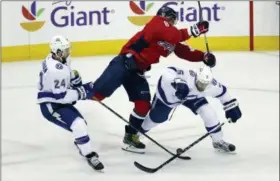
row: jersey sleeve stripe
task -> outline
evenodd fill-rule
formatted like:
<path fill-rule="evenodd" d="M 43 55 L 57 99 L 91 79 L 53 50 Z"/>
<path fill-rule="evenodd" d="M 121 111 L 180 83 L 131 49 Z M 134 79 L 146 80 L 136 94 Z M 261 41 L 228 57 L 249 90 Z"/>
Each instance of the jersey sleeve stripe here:
<path fill-rule="evenodd" d="M 222 86 L 223 89 L 221 94 L 217 95 L 216 98 L 218 98 L 222 96 L 227 92 L 227 88 L 224 86 Z"/>
<path fill-rule="evenodd" d="M 167 67 L 170 69 L 175 70 L 173 71 L 177 72 L 177 69 L 174 67 Z"/>

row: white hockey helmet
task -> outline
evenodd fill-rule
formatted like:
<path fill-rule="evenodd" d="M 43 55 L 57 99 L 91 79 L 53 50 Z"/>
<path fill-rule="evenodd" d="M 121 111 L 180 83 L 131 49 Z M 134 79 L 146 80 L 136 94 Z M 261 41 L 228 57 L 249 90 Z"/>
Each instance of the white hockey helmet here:
<path fill-rule="evenodd" d="M 62 58 L 67 58 L 70 54 L 71 45 L 68 39 L 62 36 L 58 35 L 53 37 L 52 38 L 52 39 L 50 43 L 50 48 L 52 53 L 56 55 L 57 57 Z"/>
<path fill-rule="evenodd" d="M 196 82 L 196 86 L 199 91 L 204 91 L 208 85 L 212 82 L 213 78 L 213 75 L 210 67 L 206 66 L 202 66 L 204 67 L 199 68 L 197 72 Z"/>

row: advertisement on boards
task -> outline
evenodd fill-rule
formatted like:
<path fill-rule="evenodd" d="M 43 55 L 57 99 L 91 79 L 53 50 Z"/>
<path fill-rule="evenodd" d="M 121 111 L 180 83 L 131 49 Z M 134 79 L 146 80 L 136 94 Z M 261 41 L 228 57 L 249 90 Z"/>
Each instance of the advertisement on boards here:
<path fill-rule="evenodd" d="M 101 7 L 93 8 L 85 9 L 79 6 L 79 4 L 74 1 L 53 1 L 49 7 L 48 5 L 49 10 L 46 14 L 45 7 L 34 0 L 30 5 L 22 5 L 22 15 L 27 22 L 21 22 L 20 24 L 23 29 L 29 32 L 37 31 L 45 25 L 46 20 L 50 21 L 52 26 L 57 28 L 72 27 L 93 26 L 110 25 L 110 16 L 115 16 L 115 10 L 108 6 L 110 2 L 106 3 Z M 162 6 L 167 6 L 176 10 L 178 14 L 178 23 L 191 22 L 196 22 L 200 19 L 198 7 L 191 3 L 180 1 L 155 2 L 149 1 L 128 1 L 127 6 L 123 6 L 118 10 L 125 12 L 130 23 L 137 26 L 144 26 L 154 15 L 156 10 L 157 10 Z M 202 8 L 202 12 L 205 20 L 218 22 L 222 20 L 221 12 L 226 8 L 218 3 L 204 5 Z M 133 12 L 135 15 L 129 16 L 129 12 Z M 116 4 L 119 2 L 113 2 Z"/>
<path fill-rule="evenodd" d="M 3 14 L 10 14 L 9 19 L 3 19 L 4 31 L 12 35 L 4 37 L 4 44 L 11 45 L 16 44 L 38 44 L 48 42 L 53 34 L 63 34 L 73 41 L 91 41 L 126 40 L 142 29 L 147 22 L 154 16 L 160 7 L 165 6 L 173 8 L 178 14 L 177 28 L 186 28 L 200 20 L 200 15 L 197 1 L 81 1 L 57 0 L 55 1 L 36 1 L 6 2 L 3 9 Z M 246 16 L 236 16 L 236 13 L 246 12 L 248 8 L 247 2 L 217 2 L 201 2 L 202 8 L 203 19 L 210 21 L 211 27 L 208 36 L 226 36 L 235 35 L 243 36 L 248 34 L 246 29 L 242 28 L 248 26 L 248 20 L 245 21 Z M 22 36 L 11 36 L 21 34 Z M 234 24 L 240 26 L 231 26 Z M 224 27 L 231 27 L 230 29 Z"/>
<path fill-rule="evenodd" d="M 33 32 L 38 30 L 42 28 L 45 24 L 46 20 L 50 21 L 51 25 L 57 28 L 72 27 L 91 26 L 110 25 L 109 17 L 116 12 L 114 10 L 110 10 L 106 4 L 102 7 L 87 9 L 80 8 L 75 1 L 53 1 L 50 9 L 48 5 L 49 10 L 47 15 L 44 16 L 45 21 L 41 17 L 44 13 L 46 14 L 45 9 L 47 9 L 36 1 L 34 1 L 28 6 L 22 4 L 22 15 L 27 22 L 21 22 L 20 24 L 23 29 L 29 32 Z"/>
<path fill-rule="evenodd" d="M 200 20 L 198 6 L 192 3 L 183 1 L 176 1 L 158 2 L 136 1 L 130 1 L 129 4 L 130 9 L 132 10 L 135 15 L 133 16 L 129 16 L 128 19 L 131 23 L 135 25 L 142 26 L 144 25 L 152 18 L 155 13 L 151 13 L 151 9 L 153 9 L 153 8 L 157 10 L 162 6 L 167 6 L 174 9 L 177 13 L 178 17 L 178 22 L 180 23 L 191 22 L 196 22 Z M 203 18 L 208 21 L 213 21 L 217 22 L 221 21 L 221 17 L 222 18 L 220 13 L 225 10 L 225 7 L 220 5 L 219 3 L 215 3 L 213 4 L 207 4 L 202 7 L 202 14 L 204 15 Z"/>

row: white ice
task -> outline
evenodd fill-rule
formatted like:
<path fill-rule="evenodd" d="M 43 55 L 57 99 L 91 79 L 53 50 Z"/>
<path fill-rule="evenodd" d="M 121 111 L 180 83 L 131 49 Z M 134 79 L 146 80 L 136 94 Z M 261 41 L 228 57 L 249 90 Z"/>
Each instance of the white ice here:
<path fill-rule="evenodd" d="M 171 156 L 146 139 L 143 139 L 147 147 L 146 155 L 138 155 L 122 151 L 121 146 L 124 133 L 124 122 L 96 102 L 88 101 L 81 101 L 76 105 L 88 122 L 89 132 L 96 150 L 100 155 L 100 159 L 105 165 L 105 173 L 98 173 L 91 169 L 83 158 L 81 158 L 73 144 L 72 135 L 44 119 L 36 102 L 36 88 L 41 61 L 2 63 L 2 176 L 3 181 L 72 181 L 76 180 L 87 181 L 113 180 L 132 181 L 149 181 L 153 180 L 164 181 L 194 181 L 198 180 L 209 181 L 249 180 L 276 181 L 279 177 L 279 56 L 279 52 L 264 52 L 260 53 L 238 52 L 217 52 L 217 65 L 213 70 L 215 77 L 229 87 L 230 94 L 239 100 L 243 116 L 236 124 L 227 124 L 223 127 L 225 139 L 235 144 L 237 148 L 237 155 L 227 155 L 218 153 L 213 150 L 210 138 L 204 140 L 189 150 L 187 154 L 192 157 L 191 161 L 176 160 L 156 173 L 151 175 L 138 170 L 133 164 L 135 160 L 147 166 L 156 167 Z M 199 117 L 194 115 L 187 108 L 178 108 L 171 120 L 157 127 L 148 134 L 175 153 L 176 148 L 184 148 L 205 133 L 203 122 Z M 96 80 L 105 68 L 112 57 L 91 57 L 89 58 L 75 58 L 72 62 L 72 68 L 79 70 L 84 82 Z M 153 66 L 153 70 L 148 73 L 151 77 L 149 81 L 153 93 L 160 73 L 168 65 L 190 68 L 197 68 L 202 63 L 189 63 L 172 56 L 167 59 L 162 59 L 161 63 Z M 127 96 L 122 86 L 109 98 L 103 101 L 127 119 L 134 105 L 128 102 Z M 217 100 L 209 99 L 217 112 L 221 121 L 225 121 L 222 107 Z"/>

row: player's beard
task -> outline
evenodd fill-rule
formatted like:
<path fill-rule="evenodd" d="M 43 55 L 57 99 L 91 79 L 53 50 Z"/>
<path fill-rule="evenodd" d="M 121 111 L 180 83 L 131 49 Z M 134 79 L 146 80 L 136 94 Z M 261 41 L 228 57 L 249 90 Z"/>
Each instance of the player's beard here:
<path fill-rule="evenodd" d="M 202 92 L 208 87 L 209 83 L 204 83 L 197 80 L 195 84 L 198 91 Z"/>
<path fill-rule="evenodd" d="M 62 56 L 61 61 L 64 65 L 67 61 L 66 62 L 67 58 L 63 57 Z"/>

